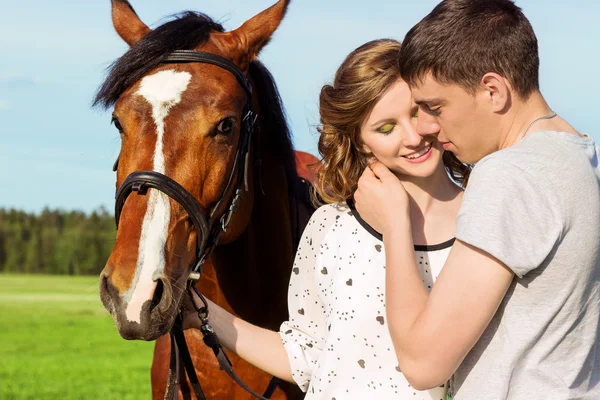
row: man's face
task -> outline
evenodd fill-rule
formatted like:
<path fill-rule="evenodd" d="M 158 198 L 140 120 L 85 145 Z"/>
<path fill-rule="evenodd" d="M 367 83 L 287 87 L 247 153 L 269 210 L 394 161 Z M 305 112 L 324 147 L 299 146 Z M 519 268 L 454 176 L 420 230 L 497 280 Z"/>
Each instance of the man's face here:
<path fill-rule="evenodd" d="M 423 81 L 411 88 L 413 97 L 420 109 L 416 131 L 423 136 L 435 135 L 446 151 L 451 151 L 464 163 L 472 164 L 489 154 L 499 149 L 499 129 L 497 116 L 492 110 L 488 99 L 489 93 L 481 89 L 472 94 L 456 84 L 441 84 L 429 74 Z"/>

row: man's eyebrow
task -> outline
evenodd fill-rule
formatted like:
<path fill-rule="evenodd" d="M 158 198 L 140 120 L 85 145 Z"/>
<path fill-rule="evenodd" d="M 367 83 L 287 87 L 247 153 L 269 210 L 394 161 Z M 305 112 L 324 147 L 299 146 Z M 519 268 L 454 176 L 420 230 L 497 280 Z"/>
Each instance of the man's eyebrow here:
<path fill-rule="evenodd" d="M 430 107 L 433 106 L 439 105 L 445 102 L 444 101 L 444 100 L 440 98 L 432 98 L 430 99 L 425 99 L 415 100 L 415 103 L 418 105 L 426 105 Z"/>

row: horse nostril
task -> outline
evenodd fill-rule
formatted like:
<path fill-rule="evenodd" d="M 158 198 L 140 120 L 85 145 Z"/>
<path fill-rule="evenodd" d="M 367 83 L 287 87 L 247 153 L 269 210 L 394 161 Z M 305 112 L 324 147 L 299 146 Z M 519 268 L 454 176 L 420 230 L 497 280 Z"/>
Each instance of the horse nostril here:
<path fill-rule="evenodd" d="M 101 275 L 99 285 L 100 298 L 102 303 L 108 312 L 109 311 L 112 315 L 115 311 L 115 302 L 118 302 L 118 292 L 114 286 L 111 283 L 109 279 L 109 275 L 103 272 Z"/>
<path fill-rule="evenodd" d="M 100 286 L 100 291 L 101 295 L 103 293 L 106 295 L 111 295 L 111 286 L 108 281 L 108 276 L 104 274 L 101 275 Z"/>
<path fill-rule="evenodd" d="M 150 312 L 152 312 L 156 306 L 160 304 L 163 295 L 164 289 L 164 284 L 162 280 L 163 279 L 159 279 L 153 296 L 150 308 Z"/>

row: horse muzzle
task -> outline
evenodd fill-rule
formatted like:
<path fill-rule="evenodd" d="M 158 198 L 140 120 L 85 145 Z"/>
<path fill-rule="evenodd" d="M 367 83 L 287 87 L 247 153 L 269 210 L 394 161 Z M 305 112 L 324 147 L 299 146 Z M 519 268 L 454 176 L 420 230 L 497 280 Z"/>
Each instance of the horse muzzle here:
<path fill-rule="evenodd" d="M 107 266 L 101 274 L 100 283 L 100 295 L 103 305 L 112 316 L 119 333 L 126 340 L 154 340 L 166 333 L 170 330 L 178 313 L 186 282 L 171 284 L 171 278 L 161 277 L 153 281 L 146 290 L 145 296 L 141 299 L 121 294 L 112 282 L 111 277 L 114 268 Z"/>

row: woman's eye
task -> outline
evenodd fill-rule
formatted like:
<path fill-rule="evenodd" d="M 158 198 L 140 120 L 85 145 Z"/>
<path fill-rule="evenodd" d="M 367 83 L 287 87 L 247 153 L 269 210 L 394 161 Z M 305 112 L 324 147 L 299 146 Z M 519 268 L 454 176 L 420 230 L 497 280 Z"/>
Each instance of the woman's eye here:
<path fill-rule="evenodd" d="M 396 125 L 392 123 L 388 123 L 383 125 L 377 129 L 377 132 L 387 134 L 391 132 L 394 128 L 395 126 Z"/>
<path fill-rule="evenodd" d="M 111 121 L 112 125 L 113 123 L 116 129 L 117 129 L 119 133 L 123 133 L 124 130 L 119 121 L 116 117 L 113 117 Z"/>
<path fill-rule="evenodd" d="M 217 125 L 217 133 L 220 134 L 224 135 L 228 135 L 232 133 L 235 126 L 235 122 L 234 118 L 227 118 L 223 120 Z"/>

